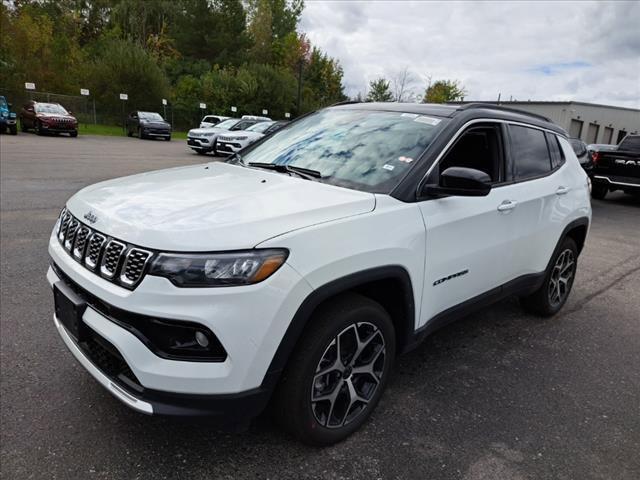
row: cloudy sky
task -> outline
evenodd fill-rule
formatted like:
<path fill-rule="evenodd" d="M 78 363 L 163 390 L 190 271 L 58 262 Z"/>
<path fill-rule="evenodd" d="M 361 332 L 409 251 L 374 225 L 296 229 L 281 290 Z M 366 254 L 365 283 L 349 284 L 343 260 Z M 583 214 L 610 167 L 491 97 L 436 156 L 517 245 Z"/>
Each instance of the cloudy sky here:
<path fill-rule="evenodd" d="M 495 100 L 500 92 L 503 100 L 574 100 L 640 108 L 640 2 L 605 1 L 599 2 L 499 2 L 363 1 L 329 1 L 307 0 L 300 26 L 312 42 L 340 61 L 343 68 L 346 93 L 351 96 L 366 92 L 369 81 L 380 76 L 392 79 L 408 68 L 414 91 L 423 93 L 428 79 L 457 79 L 465 86 L 467 100 Z"/>

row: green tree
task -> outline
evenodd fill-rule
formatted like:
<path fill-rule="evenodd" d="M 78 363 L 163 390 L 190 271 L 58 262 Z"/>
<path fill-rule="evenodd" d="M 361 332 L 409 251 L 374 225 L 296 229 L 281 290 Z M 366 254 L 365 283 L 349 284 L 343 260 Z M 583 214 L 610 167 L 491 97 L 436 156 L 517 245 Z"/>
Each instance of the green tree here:
<path fill-rule="evenodd" d="M 466 94 L 464 87 L 457 81 L 451 80 L 439 80 L 428 86 L 425 93 L 422 103 L 443 103 L 462 100 Z"/>
<path fill-rule="evenodd" d="M 369 91 L 366 98 L 366 102 L 389 102 L 393 101 L 393 95 L 390 89 L 390 82 L 381 77 L 375 80 L 369 82 Z"/>
<path fill-rule="evenodd" d="M 116 115 L 121 107 L 119 93 L 127 93 L 129 97 L 128 104 L 129 109 L 142 109 L 157 108 L 160 104 L 160 99 L 169 97 L 169 85 L 163 72 L 157 64 L 155 58 L 140 45 L 134 42 L 120 39 L 110 39 L 103 42 L 97 50 L 99 54 L 90 62 L 84 73 L 85 83 L 95 95 L 98 103 L 104 111 L 109 111 L 112 115 Z"/>

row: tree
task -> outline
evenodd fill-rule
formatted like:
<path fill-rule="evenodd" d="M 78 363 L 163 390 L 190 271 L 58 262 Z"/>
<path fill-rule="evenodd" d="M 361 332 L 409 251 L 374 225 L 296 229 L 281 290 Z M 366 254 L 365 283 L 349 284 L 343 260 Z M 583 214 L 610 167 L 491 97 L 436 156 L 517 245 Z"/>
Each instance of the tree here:
<path fill-rule="evenodd" d="M 411 85 L 414 81 L 414 75 L 411 73 L 406 66 L 402 71 L 398 72 L 394 75 L 392 80 L 394 97 L 395 102 L 413 101 L 415 94 L 411 89 L 410 91 Z"/>
<path fill-rule="evenodd" d="M 462 100 L 466 94 L 464 87 L 457 81 L 451 80 L 438 80 L 427 87 L 422 103 L 444 103 Z"/>
<path fill-rule="evenodd" d="M 370 82 L 369 87 L 369 91 L 366 98 L 366 102 L 389 102 L 393 101 L 394 97 L 391 91 L 389 82 L 382 77 L 377 79 Z"/>

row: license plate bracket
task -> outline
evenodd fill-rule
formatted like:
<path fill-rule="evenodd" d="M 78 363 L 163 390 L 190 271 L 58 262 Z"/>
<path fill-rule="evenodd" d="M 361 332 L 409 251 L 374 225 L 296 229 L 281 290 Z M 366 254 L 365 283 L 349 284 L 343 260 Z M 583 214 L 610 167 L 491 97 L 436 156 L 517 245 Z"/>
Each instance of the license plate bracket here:
<path fill-rule="evenodd" d="M 60 280 L 53 285 L 55 309 L 56 317 L 63 325 L 68 332 L 78 343 L 85 339 L 87 332 L 87 327 L 83 322 L 82 318 L 87 306 L 86 302 L 81 298 L 70 288 Z"/>

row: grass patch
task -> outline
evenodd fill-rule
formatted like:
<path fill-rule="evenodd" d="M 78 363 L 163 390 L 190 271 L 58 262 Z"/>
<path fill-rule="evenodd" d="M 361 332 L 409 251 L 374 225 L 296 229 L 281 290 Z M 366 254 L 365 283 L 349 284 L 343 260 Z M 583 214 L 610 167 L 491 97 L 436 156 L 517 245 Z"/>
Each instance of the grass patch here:
<path fill-rule="evenodd" d="M 113 136 L 126 136 L 122 127 L 108 125 L 86 124 L 81 123 L 79 129 L 79 135 L 90 135 Z M 187 132 L 173 131 L 172 134 L 172 138 L 179 139 L 187 139 Z"/>

